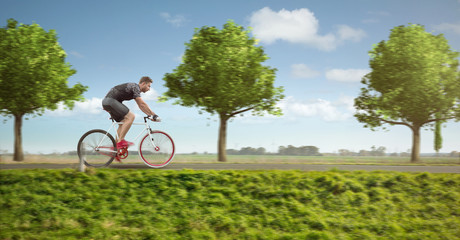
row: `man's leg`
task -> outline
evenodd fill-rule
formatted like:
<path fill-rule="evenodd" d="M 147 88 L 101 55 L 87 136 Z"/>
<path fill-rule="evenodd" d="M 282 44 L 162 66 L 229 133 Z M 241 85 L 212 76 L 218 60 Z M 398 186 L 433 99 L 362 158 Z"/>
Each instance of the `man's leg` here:
<path fill-rule="evenodd" d="M 117 133 L 119 138 L 117 139 L 117 143 L 123 140 L 125 140 L 124 139 L 126 135 L 133 123 L 135 118 L 135 114 L 130 111 L 126 114 L 123 120 L 123 124 L 118 127 Z"/>

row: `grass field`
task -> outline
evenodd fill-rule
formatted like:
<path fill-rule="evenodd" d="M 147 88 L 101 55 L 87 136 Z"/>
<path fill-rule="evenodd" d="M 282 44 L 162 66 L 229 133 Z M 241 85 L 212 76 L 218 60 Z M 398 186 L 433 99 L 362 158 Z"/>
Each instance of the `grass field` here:
<path fill-rule="evenodd" d="M 86 174 L 70 169 L 58 170 L 0 170 L 0 239 L 220 239 L 360 239 L 431 239 L 460 239 L 460 174 L 445 174 L 344 171 L 312 172 L 292 171 L 195 171 L 191 170 L 169 171 L 90 169 Z"/>
<path fill-rule="evenodd" d="M 268 155 L 228 155 L 228 163 L 283 163 L 287 164 L 291 163 L 318 164 L 378 164 L 401 165 L 410 164 L 410 158 L 406 157 L 369 157 L 347 156 L 290 156 Z M 26 155 L 24 163 L 78 163 L 78 157 L 70 155 L 59 155 Z M 183 163 L 217 163 L 217 156 L 209 154 L 208 155 L 200 154 L 195 155 L 189 154 L 177 154 L 172 162 Z M 425 165 L 434 164 L 449 164 L 456 165 L 460 164 L 460 158 L 450 157 L 421 157 L 421 164 Z M 142 163 L 137 154 L 132 154 L 126 159 L 122 161 L 126 163 Z M 0 156 L 0 163 L 18 163 L 13 161 L 12 160 L 12 155 Z"/>

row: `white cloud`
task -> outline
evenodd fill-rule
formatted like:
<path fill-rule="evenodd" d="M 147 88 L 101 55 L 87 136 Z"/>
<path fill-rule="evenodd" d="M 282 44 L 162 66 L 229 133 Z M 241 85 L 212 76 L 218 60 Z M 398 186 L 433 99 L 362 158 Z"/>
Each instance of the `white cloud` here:
<path fill-rule="evenodd" d="M 176 15 L 172 16 L 172 15 L 166 12 L 162 12 L 161 14 L 160 12 L 160 16 L 169 23 L 176 27 L 179 27 L 183 25 L 187 21 L 185 17 L 186 16 L 180 15 Z"/>
<path fill-rule="evenodd" d="M 344 121 L 350 119 L 356 111 L 354 107 L 354 97 L 342 95 L 337 100 L 333 101 L 322 99 L 316 99 L 308 101 L 300 101 L 291 96 L 285 98 L 277 103 L 277 107 L 281 108 L 283 115 L 280 117 L 267 114 L 263 116 L 253 116 L 249 113 L 244 114 L 244 116 L 237 116 L 234 120 L 244 124 L 268 124 L 281 118 L 287 121 L 301 121 L 306 118 L 319 118 L 327 122 L 331 122 Z"/>
<path fill-rule="evenodd" d="M 366 19 L 362 20 L 362 23 L 366 24 L 370 24 L 379 23 L 380 21 L 380 20 L 372 18 L 368 18 L 370 19 Z"/>
<path fill-rule="evenodd" d="M 356 42 L 365 36 L 365 32 L 360 29 L 354 29 L 346 25 L 339 25 L 337 34 L 330 33 L 323 35 L 319 35 L 319 21 L 309 9 L 303 8 L 290 11 L 283 9 L 278 12 L 275 12 L 268 7 L 265 7 L 253 13 L 250 17 L 250 25 L 253 29 L 254 35 L 266 44 L 271 44 L 279 40 L 287 41 L 293 43 L 299 43 L 314 47 L 326 51 L 330 51 L 334 49 L 345 41 L 351 40 Z"/>
<path fill-rule="evenodd" d="M 333 70 L 328 70 L 326 73 L 326 78 L 329 80 L 337 81 L 342 82 L 359 82 L 362 78 L 362 77 L 366 75 L 370 71 L 367 69 L 331 69 Z"/>
<path fill-rule="evenodd" d="M 183 60 L 184 54 L 180 54 L 182 55 L 173 58 L 174 61 L 178 63 L 183 63 Z"/>
<path fill-rule="evenodd" d="M 88 115 L 92 115 L 99 114 L 103 112 L 102 105 L 102 99 L 93 97 L 82 102 L 75 102 L 74 108 L 72 110 L 66 109 L 65 105 L 63 103 L 59 103 L 57 109 L 53 111 L 46 111 L 46 114 L 50 116 L 63 117 L 74 116 L 79 115 L 77 116 Z"/>
<path fill-rule="evenodd" d="M 50 116 L 59 117 L 80 116 L 91 115 L 95 115 L 100 114 L 105 112 L 102 107 L 102 98 L 93 97 L 82 102 L 75 102 L 74 108 L 72 110 L 66 109 L 66 107 L 63 103 L 59 103 L 57 109 L 53 111 L 46 110 L 46 115 Z M 156 101 L 160 95 L 153 89 L 152 89 L 146 93 L 140 93 L 144 101 Z M 129 109 L 133 109 L 135 112 L 140 111 L 135 101 L 125 101 L 124 103 Z M 143 114 L 142 112 L 139 113 Z"/>
<path fill-rule="evenodd" d="M 87 100 L 83 102 L 79 102 L 75 103 L 75 110 L 81 113 L 83 112 L 85 113 L 94 114 L 98 114 L 102 112 L 103 112 L 102 105 L 102 99 L 93 97 L 93 98 Z"/>
<path fill-rule="evenodd" d="M 283 113 L 287 118 L 296 119 L 300 117 L 318 117 L 326 121 L 343 121 L 349 119 L 352 115 L 354 111 L 353 102 L 353 97 L 343 96 L 341 98 L 334 102 L 322 99 L 318 99 L 311 101 L 305 102 L 299 101 L 290 96 L 284 99 L 278 103 L 278 107 L 282 108 Z"/>
<path fill-rule="evenodd" d="M 357 110 L 356 109 L 354 106 L 354 100 L 355 98 L 351 96 L 346 96 L 344 95 L 340 97 L 336 103 L 336 105 L 342 107 L 348 111 L 348 112 L 353 113 Z"/>
<path fill-rule="evenodd" d="M 70 51 L 69 54 L 78 58 L 84 58 L 84 56 L 80 53 L 76 51 Z"/>
<path fill-rule="evenodd" d="M 367 35 L 366 34 L 363 30 L 359 29 L 355 29 L 350 27 L 346 25 L 339 25 L 338 28 L 337 35 L 340 41 L 347 41 L 349 40 L 354 42 L 358 42 L 363 38 Z"/>
<path fill-rule="evenodd" d="M 148 92 L 144 93 L 141 93 L 141 96 L 145 102 L 146 101 L 154 100 L 156 101 L 158 99 L 159 95 L 152 87 Z"/>
<path fill-rule="evenodd" d="M 433 28 L 435 31 L 444 32 L 452 32 L 456 34 L 460 35 L 460 22 L 458 23 L 443 23 L 436 25 L 433 26 Z"/>
<path fill-rule="evenodd" d="M 303 64 L 295 64 L 291 65 L 291 75 L 295 78 L 312 78 L 316 77 L 320 75 L 320 72 L 314 70 L 308 67 L 307 65 Z"/>

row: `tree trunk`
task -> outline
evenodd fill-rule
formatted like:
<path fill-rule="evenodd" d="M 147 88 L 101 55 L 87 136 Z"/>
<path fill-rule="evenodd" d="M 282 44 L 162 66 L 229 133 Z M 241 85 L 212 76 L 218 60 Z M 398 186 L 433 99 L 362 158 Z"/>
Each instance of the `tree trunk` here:
<path fill-rule="evenodd" d="M 226 116 L 222 115 L 221 114 L 220 119 L 219 135 L 218 140 L 218 161 L 221 162 L 225 162 L 227 161 L 226 154 L 226 138 L 227 126 L 227 122 L 228 118 Z"/>
<path fill-rule="evenodd" d="M 411 157 L 411 163 L 419 163 L 420 161 L 420 126 L 412 126 L 413 136 L 413 141 Z"/>
<path fill-rule="evenodd" d="M 23 161 L 24 159 L 24 157 L 22 145 L 22 119 L 23 115 L 16 115 L 14 116 L 15 120 L 14 131 L 15 135 L 14 148 L 14 156 L 13 160 L 16 161 Z"/>

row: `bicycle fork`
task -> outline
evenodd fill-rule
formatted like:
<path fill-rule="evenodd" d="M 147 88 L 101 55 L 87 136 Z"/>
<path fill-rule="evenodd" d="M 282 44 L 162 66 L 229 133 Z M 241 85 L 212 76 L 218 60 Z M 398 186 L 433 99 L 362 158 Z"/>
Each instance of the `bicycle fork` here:
<path fill-rule="evenodd" d="M 160 150 L 158 146 L 155 145 L 153 136 L 152 135 L 153 132 L 151 128 L 148 128 L 148 134 L 149 140 L 152 145 L 154 149 L 154 150 L 158 152 Z"/>

